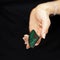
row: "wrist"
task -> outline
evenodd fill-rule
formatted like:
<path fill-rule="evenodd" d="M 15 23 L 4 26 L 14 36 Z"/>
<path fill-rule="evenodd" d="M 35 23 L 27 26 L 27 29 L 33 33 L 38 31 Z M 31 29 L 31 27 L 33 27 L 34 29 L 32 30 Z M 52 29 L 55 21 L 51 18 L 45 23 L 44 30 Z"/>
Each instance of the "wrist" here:
<path fill-rule="evenodd" d="M 54 12 L 52 8 L 49 4 L 45 3 L 41 4 L 39 4 L 36 8 L 37 13 L 38 12 L 41 11 L 45 11 L 45 12 L 49 17 L 50 14 L 54 14 L 52 13 Z"/>
<path fill-rule="evenodd" d="M 48 15 L 53 14 L 53 15 L 60 14 L 60 1 L 56 1 L 52 2 L 49 2 L 40 4 L 36 7 L 39 12 L 39 9 L 44 10 L 45 10 Z"/>

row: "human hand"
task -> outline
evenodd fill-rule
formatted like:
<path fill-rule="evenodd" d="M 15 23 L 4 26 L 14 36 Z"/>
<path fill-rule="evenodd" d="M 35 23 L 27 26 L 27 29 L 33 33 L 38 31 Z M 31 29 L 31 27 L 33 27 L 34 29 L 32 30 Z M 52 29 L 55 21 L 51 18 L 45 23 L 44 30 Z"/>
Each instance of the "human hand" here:
<path fill-rule="evenodd" d="M 35 46 L 38 46 L 41 41 L 42 38 L 45 39 L 46 35 L 47 34 L 51 23 L 49 17 L 48 12 L 39 6 L 38 6 L 32 10 L 30 15 L 29 26 L 29 32 L 32 32 L 30 31 L 35 30 L 35 32 L 36 32 L 39 37 L 40 35 L 40 39 L 36 42 Z M 29 49 L 30 48 L 29 41 L 29 35 L 27 34 L 25 34 L 23 38 L 24 41 L 26 45 L 26 49 Z"/>

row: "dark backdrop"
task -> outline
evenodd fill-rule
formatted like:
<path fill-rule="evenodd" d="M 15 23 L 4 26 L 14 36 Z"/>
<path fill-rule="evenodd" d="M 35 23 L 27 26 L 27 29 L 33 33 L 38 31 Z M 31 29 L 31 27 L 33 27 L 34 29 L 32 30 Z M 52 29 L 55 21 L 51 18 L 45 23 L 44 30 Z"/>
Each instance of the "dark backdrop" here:
<path fill-rule="evenodd" d="M 47 58 L 51 57 L 51 60 L 53 58 L 57 59 L 55 58 L 59 57 L 60 51 L 59 47 L 60 49 L 60 26 L 59 28 L 60 24 L 60 17 L 59 19 L 60 15 L 52 16 L 50 16 L 51 21 L 51 25 L 49 31 L 49 33 L 47 35 L 45 40 L 42 39 L 41 44 L 37 47 L 36 47 L 33 49 L 26 50 L 25 47 L 24 42 L 22 38 L 24 34 L 29 33 L 28 29 L 29 15 L 31 11 L 34 7 L 40 3 L 47 2 L 47 0 L 35 0 L 31 1 L 33 0 L 26 1 L 28 0 L 24 1 L 23 0 L 21 1 L 17 1 L 13 0 L 15 1 L 11 0 L 10 1 L 8 0 L 3 0 L 5 1 L 1 0 L 0 1 L 0 55 L 2 56 L 6 55 L 10 55 L 14 56 L 12 55 L 21 56 L 40 56 L 38 57 L 43 59 L 47 57 Z"/>

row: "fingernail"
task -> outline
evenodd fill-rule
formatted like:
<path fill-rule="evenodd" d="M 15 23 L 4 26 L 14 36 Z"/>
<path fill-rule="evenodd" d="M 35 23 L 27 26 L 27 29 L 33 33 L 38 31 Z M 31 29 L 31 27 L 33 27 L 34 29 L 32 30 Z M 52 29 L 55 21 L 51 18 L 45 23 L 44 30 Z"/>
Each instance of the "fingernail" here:
<path fill-rule="evenodd" d="M 24 43 L 27 44 L 27 42 Z"/>
<path fill-rule="evenodd" d="M 36 42 L 35 46 L 39 45 L 37 44 Z"/>
<path fill-rule="evenodd" d="M 28 44 L 27 40 L 25 43 L 26 44 Z"/>
<path fill-rule="evenodd" d="M 29 45 L 28 46 L 27 44 L 26 49 L 29 49 Z"/>
<path fill-rule="evenodd" d="M 26 36 L 28 34 L 23 35 Z"/>
<path fill-rule="evenodd" d="M 45 39 L 46 35 L 44 33 L 43 35 L 43 39 Z"/>
<path fill-rule="evenodd" d="M 22 39 L 24 40 L 24 36 Z"/>

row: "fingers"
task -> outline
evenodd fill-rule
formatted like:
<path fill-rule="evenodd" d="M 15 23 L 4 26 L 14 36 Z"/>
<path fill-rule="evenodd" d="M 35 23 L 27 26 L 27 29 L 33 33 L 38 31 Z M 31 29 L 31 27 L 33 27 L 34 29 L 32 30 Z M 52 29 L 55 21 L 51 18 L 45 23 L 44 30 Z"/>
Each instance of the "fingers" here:
<path fill-rule="evenodd" d="M 39 21 L 41 18 L 42 22 L 42 26 L 41 35 L 43 39 L 45 39 L 47 32 L 48 34 L 48 30 L 49 28 L 51 23 L 49 17 L 50 16 L 46 13 L 48 12 L 42 9 L 38 9 L 37 12 L 36 16 Z"/>
<path fill-rule="evenodd" d="M 36 42 L 35 46 L 38 46 L 40 43 L 42 38 L 40 37 L 38 41 Z"/>
<path fill-rule="evenodd" d="M 29 49 L 30 48 L 29 43 L 28 39 L 29 41 L 29 35 L 25 34 L 23 38 L 24 41 L 26 45 L 26 49 Z"/>
<path fill-rule="evenodd" d="M 36 17 L 39 21 L 42 20 L 42 27 L 41 34 L 43 39 L 45 39 L 47 32 L 48 34 L 48 30 L 49 28 L 51 23 L 49 17 L 48 13 L 47 12 L 47 11 L 42 8 L 39 7 L 35 10 L 37 10 L 36 13 Z"/>
<path fill-rule="evenodd" d="M 42 33 L 41 34 L 44 39 L 45 39 L 46 35 L 47 34 L 51 23 L 49 18 L 50 17 L 46 16 L 46 20 L 43 20 L 42 25 Z"/>
<path fill-rule="evenodd" d="M 29 41 L 29 35 L 25 34 L 27 35 L 24 35 L 23 39 L 26 45 L 26 49 L 29 49 L 30 48 Z M 40 43 L 42 38 L 40 37 L 38 41 L 36 42 L 35 46 L 38 46 Z"/>
<path fill-rule="evenodd" d="M 28 43 L 28 39 L 29 37 L 26 33 L 23 38 L 23 39 L 26 45 Z"/>
<path fill-rule="evenodd" d="M 42 29 L 42 22 L 38 20 L 35 21 L 35 18 L 33 23 L 32 19 L 29 23 L 30 23 L 29 26 L 29 31 L 32 32 L 30 31 L 35 30 L 35 31 L 39 37 Z"/>
<path fill-rule="evenodd" d="M 27 49 L 31 48 L 30 47 L 29 43 L 27 43 L 26 48 Z"/>

